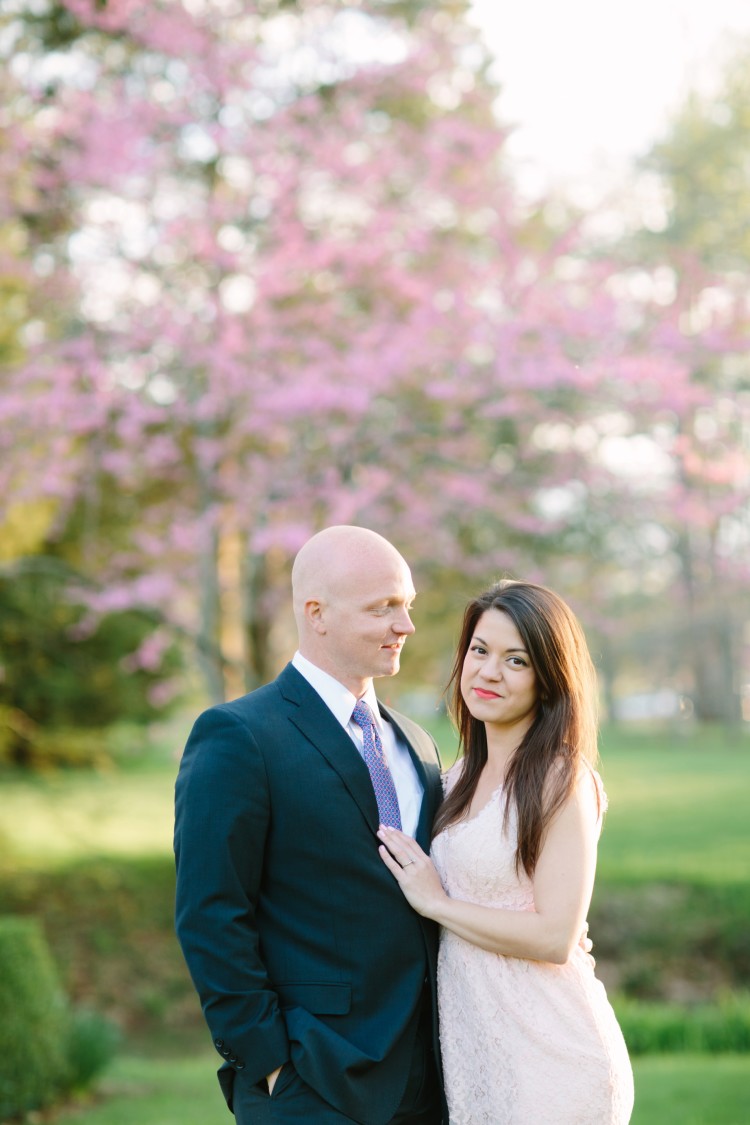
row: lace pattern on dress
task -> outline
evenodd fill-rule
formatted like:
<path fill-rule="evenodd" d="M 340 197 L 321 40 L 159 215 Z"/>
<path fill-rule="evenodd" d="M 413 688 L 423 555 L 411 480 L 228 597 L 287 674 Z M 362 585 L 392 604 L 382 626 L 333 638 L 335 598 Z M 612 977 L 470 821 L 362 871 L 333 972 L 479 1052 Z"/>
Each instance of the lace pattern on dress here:
<path fill-rule="evenodd" d="M 601 983 L 595 979 L 590 958 L 578 948 L 564 966 L 492 954 L 444 930 L 441 935 L 438 980 L 441 1044 L 451 1125 L 627 1125 L 633 1106 L 632 1072 L 622 1035 Z M 533 882 L 522 872 L 517 876 L 514 861 L 517 826 L 513 809 L 503 830 L 504 795 L 501 786 L 477 815 L 449 826 L 433 840 L 432 857 L 450 896 L 494 907 L 516 910 L 534 910 Z M 443 777 L 444 791 L 449 792 L 460 773 L 460 761 Z M 600 776 L 592 770 L 601 799 L 600 821 L 607 804 Z"/>

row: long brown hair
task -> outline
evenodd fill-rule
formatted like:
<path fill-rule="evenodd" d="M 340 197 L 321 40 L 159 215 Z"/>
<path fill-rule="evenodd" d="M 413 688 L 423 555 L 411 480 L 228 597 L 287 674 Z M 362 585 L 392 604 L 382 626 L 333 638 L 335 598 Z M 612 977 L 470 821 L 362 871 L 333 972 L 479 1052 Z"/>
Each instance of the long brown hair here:
<path fill-rule="evenodd" d="M 594 766 L 597 756 L 596 675 L 582 629 L 573 612 L 559 596 L 545 587 L 522 581 L 502 580 L 471 601 L 466 608 L 456 656 L 446 693 L 451 693 L 451 713 L 459 734 L 459 753 L 464 754 L 461 774 L 437 814 L 433 835 L 466 816 L 487 758 L 487 741 L 484 723 L 471 715 L 461 692 L 461 672 L 480 617 L 491 608 L 506 613 L 518 630 L 536 675 L 538 698 L 534 721 L 511 757 L 506 774 L 505 828 L 512 802 L 518 811 L 516 871 L 522 866 L 531 878 L 539 857 L 545 832 L 552 818 L 572 792 L 582 762 Z"/>

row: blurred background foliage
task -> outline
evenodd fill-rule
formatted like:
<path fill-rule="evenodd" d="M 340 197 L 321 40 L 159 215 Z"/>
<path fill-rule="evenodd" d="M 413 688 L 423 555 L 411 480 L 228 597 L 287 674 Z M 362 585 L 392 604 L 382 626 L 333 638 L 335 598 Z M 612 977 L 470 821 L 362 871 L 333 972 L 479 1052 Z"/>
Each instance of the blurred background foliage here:
<path fill-rule="evenodd" d="M 397 692 L 443 682 L 458 609 L 468 594 L 503 572 L 539 579 L 561 590 L 583 617 L 600 667 L 606 714 L 616 720 L 621 697 L 641 697 L 641 708 L 686 708 L 702 721 L 741 723 L 747 681 L 748 427 L 746 232 L 741 231 L 747 160 L 747 46 L 740 43 L 717 96 L 693 94 L 617 196 L 590 213 L 559 196 L 527 197 L 515 184 L 486 51 L 465 18 L 466 3 L 367 5 L 267 2 L 251 11 L 228 1 L 214 19 L 203 2 L 165 3 L 151 22 L 126 2 L 9 3 L 3 18 L 3 180 L 0 345 L 4 359 L 0 566 L 18 592 L 0 622 L 5 702 L 36 723 L 69 718 L 73 674 L 21 698 L 19 634 L 39 638 L 39 610 L 55 602 L 59 642 L 97 654 L 99 664 L 139 671 L 103 704 L 102 719 L 166 704 L 197 673 L 206 699 L 236 694 L 272 676 L 294 645 L 287 598 L 290 560 L 305 537 L 328 522 L 363 522 L 392 536 L 413 564 L 425 609 Z M 106 673 L 99 667 L 89 686 L 104 696 Z"/>
<path fill-rule="evenodd" d="M 119 1072 L 131 1102 L 111 1096 L 116 1125 L 126 1125 L 151 1054 L 199 1050 L 201 1019 L 172 935 L 171 786 L 180 750 L 197 709 L 270 679 L 295 648 L 288 593 L 291 559 L 305 537 L 330 522 L 365 523 L 393 539 L 413 565 L 419 596 L 402 672 L 381 694 L 432 726 L 449 759 L 455 742 L 439 703 L 465 599 L 503 573 L 554 586 L 580 613 L 601 675 L 604 773 L 611 801 L 591 922 L 598 959 L 634 1052 L 694 1052 L 687 1064 L 637 1060 L 642 1125 L 672 1116 L 730 1125 L 749 1119 L 747 837 L 739 795 L 748 792 L 750 396 L 747 209 L 750 198 L 750 44 L 739 42 L 715 94 L 692 93 L 660 139 L 605 204 L 587 211 L 557 192 L 531 197 L 518 188 L 487 54 L 460 1 L 372 3 L 170 0 L 146 7 L 121 0 L 6 0 L 0 11 L 0 762 L 0 913 L 38 917 L 73 1002 L 114 1019 L 132 1049 Z M 161 1070 L 166 1102 L 134 1110 L 133 1121 L 208 1121 L 215 1109 L 188 1103 Z M 699 1053 L 723 1051 L 722 1089 L 706 1080 Z M 83 1107 L 80 1121 L 107 1125 L 107 1105 Z"/>

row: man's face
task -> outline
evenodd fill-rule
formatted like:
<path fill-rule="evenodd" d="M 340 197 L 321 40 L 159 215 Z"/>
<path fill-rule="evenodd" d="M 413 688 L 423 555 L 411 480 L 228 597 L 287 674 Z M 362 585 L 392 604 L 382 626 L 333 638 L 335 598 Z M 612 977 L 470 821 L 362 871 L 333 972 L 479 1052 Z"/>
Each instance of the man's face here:
<path fill-rule="evenodd" d="M 409 616 L 415 593 L 409 568 L 397 552 L 374 555 L 366 566 L 332 575 L 326 598 L 321 608 L 321 620 L 325 630 L 325 644 L 330 672 L 358 695 L 363 689 L 363 682 L 375 677 L 392 676 L 399 672 L 401 650 L 408 636 L 416 630 Z"/>

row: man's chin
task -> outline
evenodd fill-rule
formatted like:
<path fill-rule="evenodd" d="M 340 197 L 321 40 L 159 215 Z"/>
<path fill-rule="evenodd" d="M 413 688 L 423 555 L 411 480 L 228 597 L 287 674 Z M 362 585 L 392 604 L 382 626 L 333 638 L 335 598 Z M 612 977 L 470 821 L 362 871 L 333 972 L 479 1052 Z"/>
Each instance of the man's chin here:
<path fill-rule="evenodd" d="M 377 671 L 373 672 L 373 678 L 377 678 L 390 677 L 396 675 L 400 669 L 400 653 L 392 653 L 381 665 Z"/>
<path fill-rule="evenodd" d="M 391 657 L 389 663 L 389 669 L 381 674 L 387 676 L 392 676 L 398 673 L 400 669 L 400 653 L 394 653 Z"/>

